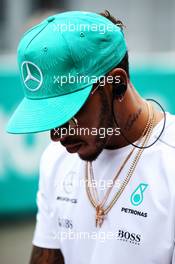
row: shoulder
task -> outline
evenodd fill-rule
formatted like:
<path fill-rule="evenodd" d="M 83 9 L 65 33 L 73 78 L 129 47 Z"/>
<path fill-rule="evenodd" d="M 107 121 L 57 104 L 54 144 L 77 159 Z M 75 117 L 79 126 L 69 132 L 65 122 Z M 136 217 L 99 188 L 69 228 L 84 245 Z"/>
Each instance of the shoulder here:
<path fill-rule="evenodd" d="M 160 137 L 160 132 L 162 131 L 164 120 L 160 120 L 162 121 L 155 127 L 156 130 L 153 136 L 154 136 L 154 140 L 158 139 L 156 143 L 151 147 L 147 154 L 148 159 L 151 170 L 153 167 L 156 172 L 156 169 L 161 176 L 161 177 L 166 187 L 167 185 L 172 194 L 173 193 L 175 198 L 175 183 L 174 179 L 175 175 L 175 115 L 173 115 L 167 112 L 166 115 L 166 121 L 165 128 L 161 136 Z"/>
<path fill-rule="evenodd" d="M 72 154 L 68 152 L 67 151 L 65 147 L 64 147 L 59 143 L 51 142 L 47 147 L 43 153 L 40 160 L 40 177 L 47 179 L 47 182 L 52 179 L 52 180 L 59 175 L 63 173 L 65 169 L 69 167 L 74 162 L 78 162 L 76 161 L 80 159 L 76 153 Z"/>
<path fill-rule="evenodd" d="M 49 164 L 55 163 L 54 162 L 62 157 L 63 157 L 67 155 L 67 152 L 65 148 L 59 143 L 51 142 L 46 148 L 43 153 L 41 157 L 40 164 L 42 165 L 46 163 Z"/>
<path fill-rule="evenodd" d="M 61 164 L 63 163 L 68 161 L 66 160 L 70 160 L 76 155 L 68 153 L 65 147 L 64 147 L 59 143 L 51 142 L 46 148 L 43 153 L 40 160 L 40 167 L 46 169 L 44 170 L 50 171 L 56 163 L 57 164 Z"/>
<path fill-rule="evenodd" d="M 159 138 L 159 142 L 160 142 L 163 149 L 174 153 L 175 155 L 175 115 L 173 115 L 169 113 L 167 113 L 166 116 L 166 121 L 165 128 L 163 132 L 161 137 Z"/>
<path fill-rule="evenodd" d="M 159 162 L 155 164 L 158 164 L 167 170 L 170 170 L 167 168 L 171 168 L 171 172 L 172 170 L 174 174 L 175 172 L 175 166 L 174 162 L 175 156 L 175 115 L 169 114 L 171 113 L 166 112 L 165 128 L 164 125 L 164 121 L 163 119 L 158 123 L 154 129 L 153 134 L 150 140 L 150 144 L 154 143 L 148 150 L 145 154 L 148 158 L 150 160 L 157 162 Z M 162 134 L 162 130 L 163 128 L 163 132 Z"/>
<path fill-rule="evenodd" d="M 155 145 L 155 155 L 159 161 L 159 166 L 161 169 L 161 171 L 167 173 L 168 177 L 172 179 L 173 181 L 173 187 L 174 185 L 175 165 L 175 161 L 174 163 L 175 157 L 175 115 L 169 114 L 171 113 L 166 113 L 166 123 L 165 128 L 161 136 L 158 140 L 158 141 Z M 159 136 L 163 126 L 163 122 L 161 122 L 159 128 L 159 130 L 157 130 L 157 137 Z"/>

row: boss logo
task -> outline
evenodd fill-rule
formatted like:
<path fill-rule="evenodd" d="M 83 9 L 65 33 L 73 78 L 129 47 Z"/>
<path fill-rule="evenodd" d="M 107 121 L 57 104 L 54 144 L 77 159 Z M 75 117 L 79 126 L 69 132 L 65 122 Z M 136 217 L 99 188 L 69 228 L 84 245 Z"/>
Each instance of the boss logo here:
<path fill-rule="evenodd" d="M 121 241 L 128 242 L 134 244 L 139 245 L 141 241 L 141 235 L 139 234 L 131 233 L 127 231 L 119 230 L 118 233 L 118 239 L 123 240 Z"/>

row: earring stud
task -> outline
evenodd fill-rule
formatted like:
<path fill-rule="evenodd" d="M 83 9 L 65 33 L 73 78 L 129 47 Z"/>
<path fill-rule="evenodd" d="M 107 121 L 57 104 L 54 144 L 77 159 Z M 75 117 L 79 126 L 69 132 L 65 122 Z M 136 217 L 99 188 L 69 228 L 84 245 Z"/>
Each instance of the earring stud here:
<path fill-rule="evenodd" d="M 69 122 L 70 127 L 71 126 L 75 126 L 78 127 L 78 121 L 74 116 Z"/>
<path fill-rule="evenodd" d="M 121 102 L 123 101 L 124 97 L 122 94 L 120 97 L 119 95 L 118 101 Z"/>

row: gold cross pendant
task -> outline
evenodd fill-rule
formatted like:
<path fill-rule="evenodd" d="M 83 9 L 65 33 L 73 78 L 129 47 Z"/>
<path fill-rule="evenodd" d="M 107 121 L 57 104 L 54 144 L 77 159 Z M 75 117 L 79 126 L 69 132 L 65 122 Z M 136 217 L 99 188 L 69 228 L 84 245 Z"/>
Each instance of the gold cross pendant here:
<path fill-rule="evenodd" d="M 96 208 L 96 227 L 99 227 L 97 226 L 101 227 L 103 223 L 105 215 L 104 210 L 99 204 Z"/>

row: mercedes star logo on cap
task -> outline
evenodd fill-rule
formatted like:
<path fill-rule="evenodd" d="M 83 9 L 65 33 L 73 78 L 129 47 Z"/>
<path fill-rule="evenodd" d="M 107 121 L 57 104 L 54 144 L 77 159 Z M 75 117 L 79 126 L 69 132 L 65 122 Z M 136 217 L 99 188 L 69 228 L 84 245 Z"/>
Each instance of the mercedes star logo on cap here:
<path fill-rule="evenodd" d="M 40 69 L 37 65 L 32 62 L 28 61 L 24 61 L 21 66 L 22 77 L 24 84 L 28 90 L 32 91 L 33 92 L 39 90 L 43 82 L 43 77 L 42 73 Z M 34 72 L 37 74 L 37 77 L 36 77 L 31 73 Z"/>

